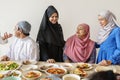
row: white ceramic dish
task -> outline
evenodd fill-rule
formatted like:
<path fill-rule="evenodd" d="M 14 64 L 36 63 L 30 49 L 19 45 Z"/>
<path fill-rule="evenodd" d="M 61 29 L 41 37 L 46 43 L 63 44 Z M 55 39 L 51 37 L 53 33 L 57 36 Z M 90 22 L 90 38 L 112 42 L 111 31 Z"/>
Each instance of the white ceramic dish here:
<path fill-rule="evenodd" d="M 64 68 L 60 67 L 51 67 L 53 68 L 49 68 L 45 71 L 47 75 L 48 74 L 50 76 L 55 76 L 60 77 L 66 74 L 67 72 L 68 71 Z"/>
<path fill-rule="evenodd" d="M 0 71 L 0 80 L 3 78 L 13 76 L 17 77 L 21 77 L 22 73 L 20 71 L 16 70 L 11 70 L 7 71 Z"/>
<path fill-rule="evenodd" d="M 9 76 L 11 77 L 6 77 L 1 80 L 21 80 L 21 78 L 19 77 Z"/>
<path fill-rule="evenodd" d="M 0 71 L 0 80 L 6 76 L 6 74 L 10 71 Z"/>
<path fill-rule="evenodd" d="M 0 64 L 6 66 L 4 67 L 0 67 L 0 71 L 4 71 L 13 70 L 19 69 L 21 67 L 22 63 L 17 61 L 1 61 Z M 13 66 L 14 64 L 14 68 Z"/>
<path fill-rule="evenodd" d="M 30 70 L 34 70 L 39 68 L 38 67 L 37 65 L 23 65 L 21 68 L 22 71 Z"/>
<path fill-rule="evenodd" d="M 67 74 L 63 76 L 62 79 L 63 80 L 80 80 L 80 76 L 79 76 L 75 74 Z"/>
<path fill-rule="evenodd" d="M 23 72 L 23 77 L 27 80 L 35 80 L 41 77 L 42 75 L 43 74 L 39 71 L 35 70 L 31 70 Z"/>
<path fill-rule="evenodd" d="M 20 77 L 21 77 L 22 73 L 20 71 L 16 70 L 12 72 L 11 76 Z"/>
<path fill-rule="evenodd" d="M 77 63 L 77 66 L 75 66 L 84 70 L 89 70 L 93 69 L 92 65 L 88 63 Z"/>
<path fill-rule="evenodd" d="M 116 73 L 116 69 L 111 66 L 98 66 L 95 68 L 95 72 L 105 71 L 112 70 L 113 70 L 114 73 Z"/>
<path fill-rule="evenodd" d="M 68 63 L 61 63 L 60 66 L 61 66 L 68 70 L 68 71 L 73 69 L 74 68 L 72 64 Z"/>
<path fill-rule="evenodd" d="M 75 68 L 72 72 L 71 70 L 71 74 L 75 74 L 81 76 L 82 78 L 87 77 L 88 73 L 87 75 L 87 72 L 82 69 L 78 68 Z"/>
<path fill-rule="evenodd" d="M 54 67 L 60 67 L 56 64 L 48 63 L 47 64 L 39 65 L 38 68 L 40 71 L 44 71 L 49 68 Z"/>

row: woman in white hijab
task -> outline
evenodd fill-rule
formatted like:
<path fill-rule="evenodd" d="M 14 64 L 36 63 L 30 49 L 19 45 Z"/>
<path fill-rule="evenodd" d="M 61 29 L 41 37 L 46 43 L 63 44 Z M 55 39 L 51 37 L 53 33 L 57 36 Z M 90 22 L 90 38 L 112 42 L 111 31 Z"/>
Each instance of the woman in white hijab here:
<path fill-rule="evenodd" d="M 116 18 L 114 14 L 108 10 L 102 12 L 98 15 L 98 19 L 100 23 L 101 28 L 99 33 L 98 42 L 99 46 L 100 44 L 100 49 L 98 54 L 97 63 L 99 63 L 101 65 L 105 65 L 116 64 L 120 64 L 120 28 L 118 24 L 117 23 Z"/>

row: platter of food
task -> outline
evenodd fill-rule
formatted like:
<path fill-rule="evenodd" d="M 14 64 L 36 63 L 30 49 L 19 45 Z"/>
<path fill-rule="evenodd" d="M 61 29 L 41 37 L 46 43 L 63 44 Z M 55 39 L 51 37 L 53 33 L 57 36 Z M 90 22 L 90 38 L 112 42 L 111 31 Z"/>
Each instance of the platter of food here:
<path fill-rule="evenodd" d="M 35 80 L 42 76 L 42 73 L 40 71 L 34 70 L 28 70 L 30 71 L 26 71 L 23 73 L 23 77 L 28 80 Z"/>
<path fill-rule="evenodd" d="M 0 71 L 0 80 L 6 77 L 14 76 L 15 77 L 20 77 L 22 73 L 20 71 L 16 70 L 15 71 L 13 70 L 9 71 Z"/>
<path fill-rule="evenodd" d="M 57 67 L 59 66 L 56 64 L 48 63 L 46 64 L 38 65 L 38 69 L 41 71 L 44 71 L 48 69 L 48 68 Z"/>
<path fill-rule="evenodd" d="M 6 73 L 7 75 L 8 71 L 0 71 L 0 79 L 4 78 L 5 76 L 6 78 Z"/>
<path fill-rule="evenodd" d="M 67 70 L 64 68 L 58 68 L 52 67 L 54 68 L 48 68 L 46 71 L 47 74 L 51 76 L 58 76 L 58 77 L 62 76 L 67 73 Z"/>
<path fill-rule="evenodd" d="M 87 75 L 86 71 L 82 70 L 84 69 L 79 68 L 75 68 L 72 72 L 72 74 L 76 74 L 82 77 L 86 77 Z"/>
<path fill-rule="evenodd" d="M 5 61 L 4 63 L 4 61 L 0 63 L 0 71 L 4 71 L 11 70 L 19 69 L 21 65 L 21 63 L 19 62 L 9 61 Z"/>
<path fill-rule="evenodd" d="M 79 63 L 77 64 L 77 68 L 79 68 L 85 70 L 89 70 L 93 69 L 92 65 L 88 63 Z"/>

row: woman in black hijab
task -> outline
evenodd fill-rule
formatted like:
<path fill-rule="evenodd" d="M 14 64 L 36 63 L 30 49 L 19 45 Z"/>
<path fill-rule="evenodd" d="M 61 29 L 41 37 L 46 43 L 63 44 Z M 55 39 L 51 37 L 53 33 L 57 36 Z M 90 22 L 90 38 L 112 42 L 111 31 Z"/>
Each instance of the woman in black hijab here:
<path fill-rule="evenodd" d="M 53 59 L 58 62 L 62 62 L 63 60 L 63 49 L 65 41 L 64 41 L 62 29 L 61 25 L 59 24 L 58 23 L 59 14 L 58 13 L 54 6 L 49 6 L 46 10 L 43 17 L 40 27 L 37 37 L 37 42 L 39 43 L 40 49 L 40 61 L 45 61 L 49 59 Z"/>

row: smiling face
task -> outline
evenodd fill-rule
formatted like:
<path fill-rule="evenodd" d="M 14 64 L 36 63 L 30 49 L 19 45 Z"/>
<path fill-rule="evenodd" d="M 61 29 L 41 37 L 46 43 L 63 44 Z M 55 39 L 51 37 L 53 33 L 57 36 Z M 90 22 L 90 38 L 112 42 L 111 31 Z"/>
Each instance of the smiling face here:
<path fill-rule="evenodd" d="M 108 24 L 108 23 L 107 19 L 101 16 L 98 16 L 98 20 L 101 26 L 104 27 Z"/>
<path fill-rule="evenodd" d="M 86 31 L 84 27 L 82 26 L 78 26 L 77 28 L 77 32 L 76 33 L 79 38 L 83 38 L 86 37 L 87 32 Z"/>
<path fill-rule="evenodd" d="M 53 13 L 49 18 L 49 20 L 52 24 L 56 24 L 58 21 L 58 14 L 57 13 Z"/>

